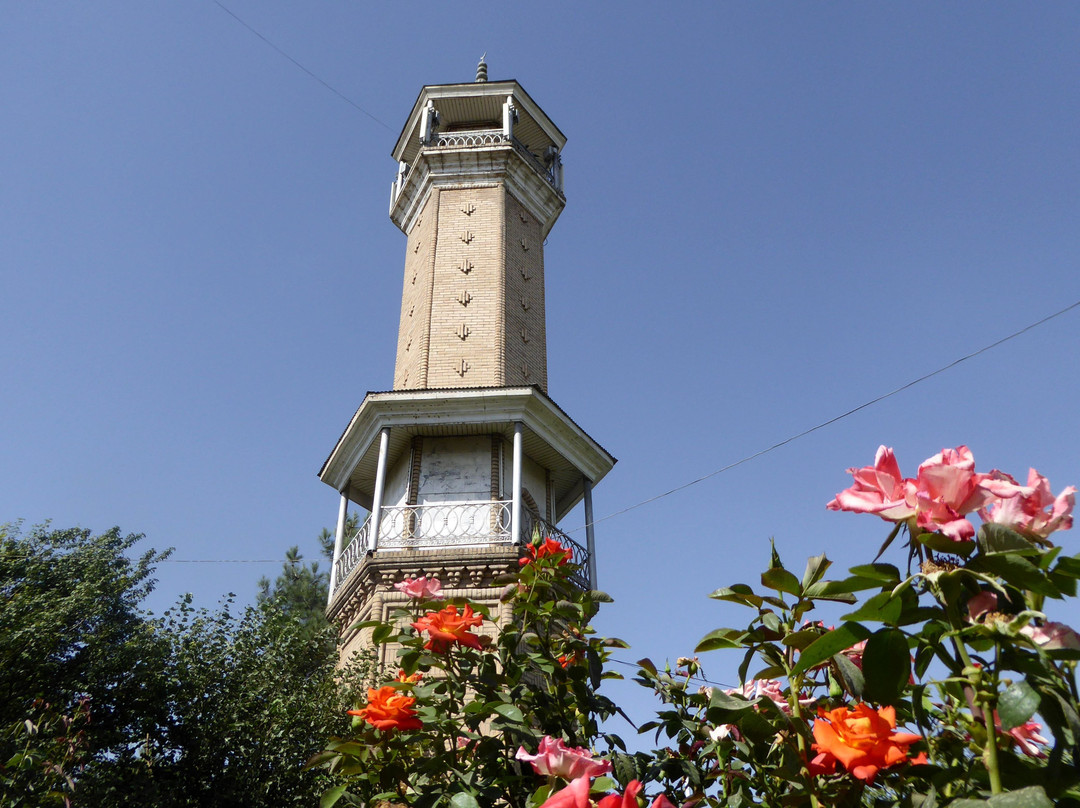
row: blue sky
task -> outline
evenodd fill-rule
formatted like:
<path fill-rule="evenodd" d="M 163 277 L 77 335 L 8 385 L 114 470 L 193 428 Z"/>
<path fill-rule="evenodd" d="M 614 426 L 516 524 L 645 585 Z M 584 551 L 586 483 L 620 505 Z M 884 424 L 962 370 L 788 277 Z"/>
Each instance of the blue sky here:
<path fill-rule="evenodd" d="M 883 394 L 1080 300 L 1080 8 L 1073 4 L 905 3 L 545 4 L 411 4 L 225 2 L 231 10 L 366 112 L 344 102 L 212 3 L 99 2 L 0 5 L 0 300 L 3 305 L 0 520 L 146 532 L 147 546 L 176 548 L 175 559 L 278 559 L 295 543 L 314 556 L 316 533 L 336 519 L 337 497 L 315 475 L 365 392 L 391 386 L 405 241 L 386 215 L 393 143 L 422 85 L 471 80 L 479 55 L 487 51 L 491 79 L 517 78 L 569 138 L 564 155 L 568 204 L 546 247 L 550 395 L 620 461 L 594 495 L 600 519 L 744 457 Z M 824 549 L 840 569 L 867 561 L 888 532 L 880 520 L 824 511 L 851 466 L 869 463 L 879 442 L 894 445 L 905 472 L 945 446 L 970 445 L 980 469 L 1000 468 L 1022 478 L 1033 464 L 1059 489 L 1079 482 L 1077 309 L 936 377 L 725 474 L 597 525 L 600 584 L 616 598 L 598 627 L 633 643 L 623 659 L 684 655 L 708 629 L 747 620 L 738 608 L 706 600 L 708 591 L 737 581 L 756 582 L 772 537 L 792 568 Z M 209 607 L 230 590 L 246 601 L 275 564 L 163 564 L 150 606 L 159 612 L 188 590 Z M 732 682 L 739 657 L 713 653 L 704 660 L 709 678 Z M 1078 623 L 1077 606 L 1051 604 L 1052 617 Z M 1064 534 L 1069 553 L 1080 551 L 1080 534 Z"/>

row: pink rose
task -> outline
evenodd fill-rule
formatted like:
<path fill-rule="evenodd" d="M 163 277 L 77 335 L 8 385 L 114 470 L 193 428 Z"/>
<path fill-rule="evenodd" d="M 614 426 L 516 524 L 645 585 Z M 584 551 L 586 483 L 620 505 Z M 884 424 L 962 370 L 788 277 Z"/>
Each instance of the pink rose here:
<path fill-rule="evenodd" d="M 892 449 L 883 445 L 877 449 L 874 466 L 847 469 L 853 475 L 854 483 L 851 487 L 840 492 L 826 507 L 831 510 L 839 510 L 863 513 L 873 513 L 889 521 L 903 521 L 916 513 L 913 502 L 909 502 L 909 492 L 913 482 L 902 478 Z"/>
<path fill-rule="evenodd" d="M 529 762 L 537 774 L 545 776 L 555 776 L 570 780 L 593 777 L 609 773 L 613 767 L 609 761 L 594 759 L 588 749 L 567 747 L 561 739 L 545 736 L 540 742 L 537 755 L 530 755 L 522 745 L 515 755 L 516 759 Z"/>
<path fill-rule="evenodd" d="M 862 669 L 862 659 L 865 652 L 866 640 L 862 640 L 842 652 L 857 668 Z"/>
<path fill-rule="evenodd" d="M 592 804 L 589 798 L 590 786 L 590 778 L 585 775 L 574 780 L 566 787 L 550 795 L 539 808 L 592 808 Z"/>
<path fill-rule="evenodd" d="M 979 474 L 974 471 L 974 458 L 968 447 L 962 445 L 953 449 L 946 449 L 922 463 L 918 469 L 915 497 L 918 513 L 916 523 L 918 527 L 933 532 L 941 532 L 956 541 L 970 540 L 975 534 L 974 526 L 963 516 L 984 506 L 997 497 L 1016 494 L 1006 484 L 998 486 L 998 480 L 1005 476 L 998 472 Z"/>
<path fill-rule="evenodd" d="M 995 611 L 998 603 L 998 598 L 996 594 L 987 590 L 979 593 L 968 600 L 967 607 L 970 622 L 977 622 L 982 615 L 986 613 Z"/>
<path fill-rule="evenodd" d="M 1072 513 L 1075 503 L 1076 487 L 1068 486 L 1055 498 L 1047 479 L 1031 467 L 1026 488 L 1030 493 L 997 500 L 978 511 L 984 522 L 1003 524 L 1025 535 L 1044 539 L 1057 530 L 1071 529 L 1072 525 Z"/>
<path fill-rule="evenodd" d="M 412 598 L 420 600 L 435 600 L 442 599 L 441 591 L 442 587 L 441 582 L 435 577 L 422 576 L 417 578 L 407 579 L 394 584 L 394 588 Z"/>
<path fill-rule="evenodd" d="M 1017 484 L 1013 478 L 997 470 L 986 473 L 975 473 L 974 460 L 969 448 L 962 445 L 953 449 L 947 449 L 923 462 L 919 467 L 915 484 L 915 504 L 918 511 L 916 525 L 924 530 L 942 533 L 955 541 L 971 540 L 975 534 L 974 526 L 963 516 L 987 505 L 996 498 L 1011 498 L 1024 493 L 1030 493 L 1030 489 Z"/>
<path fill-rule="evenodd" d="M 790 714 L 791 708 L 788 698 L 783 695 L 781 681 L 772 679 L 756 679 L 745 683 L 741 688 L 729 689 L 722 691 L 727 695 L 737 694 L 749 700 L 760 698 L 769 698 L 784 714 Z M 800 699 L 799 704 L 804 706 L 814 703 L 816 699 Z"/>
<path fill-rule="evenodd" d="M 1070 627 L 1062 623 L 1054 622 L 1047 622 L 1040 626 L 1024 626 L 1019 632 L 1043 650 L 1054 650 L 1065 649 L 1080 650 L 1080 635 Z"/>
<path fill-rule="evenodd" d="M 597 808 L 638 808 L 637 797 L 642 788 L 642 784 L 636 780 L 631 780 L 627 785 L 626 789 L 623 795 L 615 794 L 610 794 L 601 799 L 597 804 Z"/>
<path fill-rule="evenodd" d="M 1034 744 L 1048 745 L 1050 741 L 1038 734 L 1042 728 L 1039 723 L 1029 721 L 1023 725 L 1013 728 L 1006 733 L 1016 742 L 1022 752 L 1030 757 L 1045 758 L 1048 756 Z"/>

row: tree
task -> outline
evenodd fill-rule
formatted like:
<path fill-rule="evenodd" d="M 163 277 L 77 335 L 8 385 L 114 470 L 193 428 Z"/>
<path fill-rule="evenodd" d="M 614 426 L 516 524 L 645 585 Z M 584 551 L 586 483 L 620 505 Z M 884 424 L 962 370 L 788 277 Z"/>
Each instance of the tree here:
<path fill-rule="evenodd" d="M 193 608 L 189 597 L 157 620 L 139 611 L 140 602 L 153 587 L 153 564 L 168 556 L 149 551 L 133 562 L 127 555 L 142 537 L 115 529 L 96 537 L 86 530 L 51 530 L 45 525 L 23 533 L 17 526 L 0 533 L 0 777 L 4 797 L 33 785 L 35 794 L 57 793 L 61 800 L 74 792 L 76 804 L 110 807 L 143 804 L 167 807 L 312 805 L 326 785 L 323 773 L 302 770 L 325 736 L 342 732 L 349 724 L 343 712 L 353 699 L 353 672 L 338 670 L 334 628 L 275 597 L 237 613 L 231 599 L 216 611 Z M 89 723 L 76 726 L 78 747 L 58 743 L 35 728 L 66 726 L 83 716 L 89 710 Z M 42 798 L 15 797 L 4 805 L 43 804 Z M 47 766 L 60 760 L 61 771 Z"/>
<path fill-rule="evenodd" d="M 0 726 L 8 727 L 27 718 L 35 701 L 50 705 L 57 715 L 74 715 L 81 704 L 89 704 L 93 731 L 88 734 L 88 751 L 92 758 L 125 766 L 132 758 L 131 741 L 168 718 L 158 692 L 147 686 L 161 666 L 163 648 L 152 626 L 138 611 L 138 604 L 153 589 L 152 566 L 169 555 L 148 551 L 133 562 L 126 555 L 143 536 L 136 534 L 123 536 L 117 527 L 95 538 L 87 529 L 49 530 L 46 524 L 23 533 L 17 525 L 0 528 Z M 14 752 L 12 739 L 0 740 L 0 761 L 7 761 Z"/>
<path fill-rule="evenodd" d="M 318 560 L 305 565 L 298 547 L 294 545 L 286 553 L 286 559 L 281 572 L 272 584 L 266 576 L 259 579 L 257 599 L 259 603 L 275 601 L 283 611 L 293 616 L 314 633 L 320 632 L 327 624 L 326 609 L 329 593 L 330 572 L 321 570 Z M 322 555 L 327 561 L 327 571 L 333 562 L 334 534 L 325 527 L 317 538 Z M 352 512 L 346 520 L 345 531 L 346 536 L 354 535 L 359 525 L 358 515 Z"/>

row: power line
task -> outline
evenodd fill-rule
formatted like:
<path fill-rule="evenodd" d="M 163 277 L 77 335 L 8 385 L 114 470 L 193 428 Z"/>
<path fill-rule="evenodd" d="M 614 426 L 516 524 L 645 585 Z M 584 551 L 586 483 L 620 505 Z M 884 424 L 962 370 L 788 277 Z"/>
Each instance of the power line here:
<path fill-rule="evenodd" d="M 977 350 L 970 353 L 836 416 L 735 461 L 707 474 L 595 520 L 591 524 L 597 524 L 672 495 L 771 452 L 810 434 L 840 421 L 856 413 L 949 370 L 973 358 L 991 350 L 1079 307 L 1080 299 L 1068 306 Z M 164 559 L 155 563 L 294 563 L 287 559 Z M 567 532 L 574 533 L 582 531 L 584 526 Z"/>
<path fill-rule="evenodd" d="M 345 95 L 298 61 L 280 47 L 257 30 L 218 0 L 214 0 L 215 4 L 273 49 L 309 76 L 314 79 L 340 98 L 360 112 L 389 131 L 393 131 L 391 127 Z"/>
<path fill-rule="evenodd" d="M 878 396 L 843 413 L 724 466 L 714 471 L 664 492 L 597 519 L 590 523 L 594 525 L 664 498 L 705 481 L 782 447 L 792 442 L 833 424 L 957 366 L 979 355 L 997 347 L 1080 306 L 1080 299 L 1070 305 L 973 352 L 959 358 L 935 370 L 906 383 L 889 392 Z M 569 531 L 569 533 L 577 533 L 585 530 L 586 526 Z"/>

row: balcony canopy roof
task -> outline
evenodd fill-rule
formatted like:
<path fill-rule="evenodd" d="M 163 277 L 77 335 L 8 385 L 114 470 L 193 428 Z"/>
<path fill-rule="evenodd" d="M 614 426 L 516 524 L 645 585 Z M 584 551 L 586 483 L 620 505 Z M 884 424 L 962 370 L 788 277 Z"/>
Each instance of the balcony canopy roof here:
<path fill-rule="evenodd" d="M 320 479 L 363 507 L 370 509 L 374 490 L 380 430 L 390 426 L 388 467 L 410 450 L 413 436 L 455 436 L 500 434 L 512 442 L 515 421 L 523 423 L 523 453 L 552 473 L 557 513 L 565 514 L 583 498 L 583 475 L 595 484 L 606 475 L 617 461 L 535 386 L 433 390 L 409 390 L 368 393 L 318 475 Z"/>
<path fill-rule="evenodd" d="M 567 141 L 565 136 L 515 80 L 493 82 L 477 82 L 426 86 L 422 89 L 392 152 L 393 159 L 412 164 L 420 148 L 421 115 L 430 100 L 440 116 L 439 130 L 444 132 L 459 129 L 501 128 L 503 103 L 508 95 L 512 95 L 519 114 L 518 120 L 514 127 L 514 135 L 532 154 L 543 155 L 548 147 L 553 146 L 560 152 Z"/>

